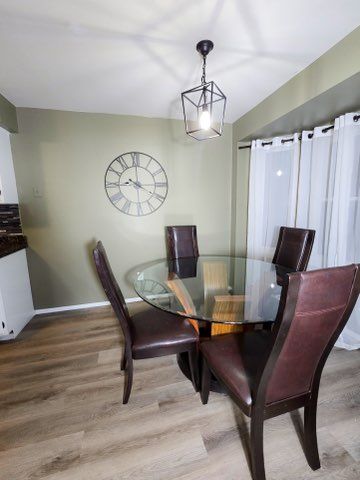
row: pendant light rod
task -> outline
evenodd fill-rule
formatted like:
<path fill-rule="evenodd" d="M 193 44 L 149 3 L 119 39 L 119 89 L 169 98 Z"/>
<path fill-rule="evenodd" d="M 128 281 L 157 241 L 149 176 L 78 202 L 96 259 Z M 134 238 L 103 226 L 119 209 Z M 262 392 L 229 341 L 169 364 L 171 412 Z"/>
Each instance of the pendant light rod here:
<path fill-rule="evenodd" d="M 201 84 L 204 85 L 206 84 L 206 56 L 204 56 L 203 59 L 202 73 L 201 80 Z"/>
<path fill-rule="evenodd" d="M 208 54 L 212 51 L 214 47 L 214 43 L 210 40 L 202 40 L 197 43 L 196 48 L 196 49 L 200 54 L 203 58 L 203 64 L 202 71 L 201 84 L 204 85 L 206 84 L 206 58 Z"/>

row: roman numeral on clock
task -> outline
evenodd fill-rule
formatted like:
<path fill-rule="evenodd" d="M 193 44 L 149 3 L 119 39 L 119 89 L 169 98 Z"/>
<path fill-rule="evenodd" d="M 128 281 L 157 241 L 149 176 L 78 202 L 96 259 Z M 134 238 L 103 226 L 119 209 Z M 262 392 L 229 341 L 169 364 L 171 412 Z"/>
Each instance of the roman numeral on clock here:
<path fill-rule="evenodd" d="M 153 197 L 154 197 L 160 201 L 162 202 L 165 198 L 164 196 L 160 195 L 155 192 L 154 194 L 153 192 Z"/>
<path fill-rule="evenodd" d="M 123 170 L 125 170 L 129 167 L 126 162 L 124 158 L 121 156 L 116 159 L 118 163 L 119 163 Z"/>
<path fill-rule="evenodd" d="M 132 152 L 131 154 L 132 162 L 132 166 L 138 166 L 140 165 L 140 161 L 139 154 L 138 152 Z"/>
<path fill-rule="evenodd" d="M 119 176 L 121 175 L 119 171 L 118 173 L 117 169 L 116 171 L 111 165 L 108 170 L 114 173 Z"/>
<path fill-rule="evenodd" d="M 127 214 L 129 213 L 131 205 L 131 202 L 127 200 L 126 201 L 122 207 L 121 208 L 122 211 Z"/>
<path fill-rule="evenodd" d="M 119 183 L 115 182 L 106 182 L 106 188 L 119 188 Z"/>
<path fill-rule="evenodd" d="M 148 207 L 151 212 L 153 212 L 155 209 L 149 201 L 146 202 Z"/>
<path fill-rule="evenodd" d="M 137 214 L 138 216 L 142 216 L 143 215 L 143 211 L 141 203 L 137 203 Z"/>
<path fill-rule="evenodd" d="M 122 192 L 119 192 L 115 194 L 110 197 L 110 198 L 113 203 L 117 203 L 118 202 L 123 198 L 124 198 L 124 194 L 123 196 Z"/>

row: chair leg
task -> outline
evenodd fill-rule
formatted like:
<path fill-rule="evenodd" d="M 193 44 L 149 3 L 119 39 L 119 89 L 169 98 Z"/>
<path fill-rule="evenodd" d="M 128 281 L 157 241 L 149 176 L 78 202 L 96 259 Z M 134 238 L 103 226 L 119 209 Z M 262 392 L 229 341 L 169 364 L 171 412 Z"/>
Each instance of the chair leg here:
<path fill-rule="evenodd" d="M 203 404 L 207 404 L 209 395 L 210 387 L 211 373 L 206 361 L 204 357 L 202 357 L 202 361 L 201 366 L 202 364 L 201 373 L 201 388 L 200 392 L 201 400 Z"/>
<path fill-rule="evenodd" d="M 133 362 L 132 358 L 128 359 L 126 359 L 125 380 L 124 387 L 123 400 L 123 404 L 127 404 L 128 403 L 131 392 L 133 380 Z"/>
<path fill-rule="evenodd" d="M 305 452 L 308 463 L 310 467 L 314 470 L 320 469 L 320 461 L 318 449 L 317 434 L 316 427 L 317 405 L 317 398 L 311 400 L 310 404 L 304 408 L 304 434 Z"/>
<path fill-rule="evenodd" d="M 195 390 L 197 393 L 199 390 L 199 375 L 198 358 L 197 349 L 193 349 L 188 352 L 188 354 L 189 364 L 192 382 Z"/>
<path fill-rule="evenodd" d="M 122 357 L 120 367 L 122 372 L 123 371 L 126 369 L 126 348 L 124 348 L 124 351 Z"/>
<path fill-rule="evenodd" d="M 252 472 L 252 476 L 253 480 L 266 480 L 265 473 L 264 459 L 263 448 L 263 426 L 264 420 L 262 415 L 260 415 L 256 412 L 254 412 L 251 417 L 250 440 L 251 458 Z"/>

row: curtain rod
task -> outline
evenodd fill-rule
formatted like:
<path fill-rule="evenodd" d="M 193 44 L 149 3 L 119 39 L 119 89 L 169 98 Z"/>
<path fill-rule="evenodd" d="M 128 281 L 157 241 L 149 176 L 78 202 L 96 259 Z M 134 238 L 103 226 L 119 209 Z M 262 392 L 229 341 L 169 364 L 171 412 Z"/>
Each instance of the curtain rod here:
<path fill-rule="evenodd" d="M 281 142 L 283 144 L 285 143 L 294 141 L 293 137 L 288 139 L 282 139 Z M 238 150 L 244 149 L 251 148 L 251 144 L 247 145 L 238 147 Z M 271 141 L 267 142 L 262 142 L 262 146 L 268 145 L 272 145 L 273 142 Z"/>
<path fill-rule="evenodd" d="M 288 139 L 282 139 L 281 142 L 283 144 L 285 143 L 294 141 L 293 137 Z M 247 145 L 238 147 L 238 150 L 251 148 L 251 144 Z M 271 141 L 267 142 L 262 142 L 262 146 L 268 145 L 272 145 L 273 142 Z"/>
<path fill-rule="evenodd" d="M 334 125 L 331 125 L 331 126 L 324 128 L 321 130 L 323 134 L 324 133 L 325 133 L 330 130 L 334 129 Z M 313 138 L 314 134 L 315 133 L 309 133 L 308 136 L 309 139 Z M 354 117 L 354 121 L 358 121 L 356 120 L 355 119 L 355 115 Z M 359 117 L 360 119 L 360 116 Z"/>
<path fill-rule="evenodd" d="M 325 133 L 328 131 L 335 128 L 333 124 L 331 126 L 323 128 L 321 133 Z M 353 116 L 353 121 L 357 123 L 360 119 L 360 114 L 358 114 Z M 294 141 L 293 137 L 288 139 L 282 139 L 281 142 L 283 144 L 289 142 Z M 244 149 L 251 148 L 251 144 L 244 146 L 239 146 L 238 148 L 239 150 Z M 271 145 L 272 145 L 273 141 L 268 141 L 270 142 L 262 142 L 262 146 Z M 308 136 L 309 139 L 313 138 L 314 133 L 309 133 Z M 298 139 L 301 140 L 301 134 Z"/>
<path fill-rule="evenodd" d="M 334 129 L 334 125 L 332 125 L 328 127 L 322 129 L 322 133 L 326 133 L 328 131 L 332 129 Z"/>

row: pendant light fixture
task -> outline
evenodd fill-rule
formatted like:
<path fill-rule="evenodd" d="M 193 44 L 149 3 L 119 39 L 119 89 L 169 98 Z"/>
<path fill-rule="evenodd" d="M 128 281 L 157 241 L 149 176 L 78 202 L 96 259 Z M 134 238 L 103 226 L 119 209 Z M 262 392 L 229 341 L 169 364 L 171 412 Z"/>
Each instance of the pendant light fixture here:
<path fill-rule="evenodd" d="M 186 91 L 181 94 L 186 133 L 194 138 L 198 140 L 204 140 L 222 135 L 226 103 L 226 97 L 214 81 L 206 82 L 206 60 L 207 56 L 213 49 L 215 44 L 210 40 L 203 40 L 197 43 L 196 49 L 202 57 L 203 61 L 201 83 L 199 86 Z"/>

